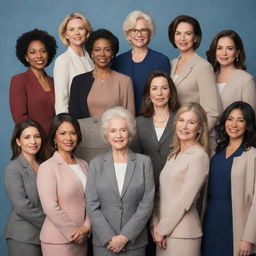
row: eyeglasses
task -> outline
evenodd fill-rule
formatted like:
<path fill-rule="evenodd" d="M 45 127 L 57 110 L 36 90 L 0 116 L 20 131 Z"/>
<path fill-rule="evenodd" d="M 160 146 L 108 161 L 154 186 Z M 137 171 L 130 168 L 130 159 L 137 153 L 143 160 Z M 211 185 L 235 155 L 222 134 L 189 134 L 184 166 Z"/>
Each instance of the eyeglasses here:
<path fill-rule="evenodd" d="M 148 35 L 150 32 L 151 31 L 147 28 L 143 28 L 139 30 L 134 28 L 132 29 L 129 30 L 129 31 L 133 37 L 134 36 L 135 36 L 139 34 L 139 33 L 144 36 Z"/>

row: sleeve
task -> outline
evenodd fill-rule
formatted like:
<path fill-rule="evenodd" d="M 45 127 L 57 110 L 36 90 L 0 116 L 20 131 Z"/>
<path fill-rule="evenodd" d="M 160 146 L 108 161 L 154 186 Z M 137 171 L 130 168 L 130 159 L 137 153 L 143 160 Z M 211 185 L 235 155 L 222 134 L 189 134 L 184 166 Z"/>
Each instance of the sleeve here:
<path fill-rule="evenodd" d="M 67 113 L 68 111 L 69 91 L 69 84 L 70 76 L 67 63 L 66 62 L 63 58 L 58 57 L 55 62 L 53 74 L 54 76 L 55 98 L 55 108 L 56 114 L 62 113 L 63 112 Z"/>
<path fill-rule="evenodd" d="M 167 209 L 165 213 L 161 218 L 157 226 L 157 231 L 162 235 L 166 236 L 170 235 L 186 213 L 188 212 L 195 200 L 197 195 L 205 181 L 209 171 L 209 159 L 207 155 L 200 155 L 200 157 L 194 157 L 190 163 L 188 167 L 186 176 L 183 182 L 179 195 L 176 199 Z"/>
<path fill-rule="evenodd" d="M 199 92 L 199 100 L 201 105 L 204 109 L 206 111 L 208 122 L 208 128 L 210 132 L 214 127 L 217 121 L 217 119 L 220 113 L 220 100 L 216 84 L 214 75 L 213 70 L 209 63 L 205 65 L 201 66 L 199 71 L 197 71 L 201 73 L 198 76 L 198 82 L 197 80 Z"/>
<path fill-rule="evenodd" d="M 58 184 L 54 170 L 46 164 L 40 164 L 37 180 L 37 184 L 39 196 L 45 213 L 48 218 L 53 222 L 55 226 L 63 235 L 68 241 L 71 241 L 71 235 L 78 227 L 68 215 L 60 206 L 58 202 L 59 200 L 59 196 L 57 192 L 58 188 Z"/>
<path fill-rule="evenodd" d="M 252 106 L 252 107 L 256 112 L 256 92 L 255 83 L 253 77 L 246 82 L 246 84 L 243 88 L 242 101 L 246 102 Z"/>
<path fill-rule="evenodd" d="M 105 218 L 100 208 L 101 208 L 101 204 L 99 196 L 96 187 L 96 170 L 95 165 L 93 160 L 92 160 L 89 165 L 89 172 L 86 186 L 87 206 L 87 210 L 89 218 L 92 224 L 93 230 L 95 230 L 100 241 L 103 246 L 115 236 L 116 234 L 111 227 Z"/>
<path fill-rule="evenodd" d="M 252 202 L 247 219 L 245 225 L 241 240 L 247 241 L 251 243 L 256 244 L 256 202 L 256 181 L 254 178 L 254 192 L 252 200 Z M 256 176 L 256 159 L 254 156 L 254 159 L 248 163 L 248 167 L 253 169 L 254 175 L 255 178 Z"/>
<path fill-rule="evenodd" d="M 11 79 L 9 98 L 10 96 L 10 106 L 11 112 L 13 119 L 16 124 L 24 120 L 28 119 L 27 97 L 27 94 L 25 86 L 25 81 L 20 78 L 21 77 L 16 76 Z"/>
<path fill-rule="evenodd" d="M 149 157 L 144 158 L 146 159 L 144 163 L 144 175 L 145 179 L 144 188 L 144 193 L 138 206 L 137 209 L 133 215 L 129 220 L 123 227 L 121 230 L 120 234 L 123 234 L 132 243 L 134 243 L 141 232 L 146 226 L 147 222 L 151 215 L 153 209 L 154 199 L 155 188 L 154 183 L 153 171 L 153 167 L 151 161 Z"/>
<path fill-rule="evenodd" d="M 170 69 L 171 71 L 170 62 L 169 60 L 165 55 L 161 63 L 160 62 L 160 66 L 159 69 L 165 72 L 170 75 Z"/>
<path fill-rule="evenodd" d="M 68 112 L 77 119 L 83 118 L 82 114 L 81 116 L 82 111 L 80 103 L 80 96 L 81 96 L 79 92 L 79 86 L 80 82 L 79 81 L 78 76 L 75 76 L 72 81 L 70 93 L 69 103 L 68 104 Z"/>
<path fill-rule="evenodd" d="M 8 194 L 11 201 L 12 207 L 15 213 L 36 227 L 36 228 L 41 229 L 43 223 L 45 218 L 45 216 L 41 208 L 39 208 L 33 205 L 33 204 L 28 197 L 25 190 L 22 176 L 19 168 L 11 165 L 10 165 L 6 168 L 5 173 L 5 183 L 7 191 Z"/>
<path fill-rule="evenodd" d="M 130 78 L 128 76 L 127 79 L 123 79 L 121 86 L 122 88 L 126 88 L 125 89 L 122 94 L 123 94 L 121 98 L 122 98 L 122 100 L 121 105 L 127 109 L 134 115 L 135 115 L 135 109 L 134 96 L 134 92 L 132 82 Z"/>

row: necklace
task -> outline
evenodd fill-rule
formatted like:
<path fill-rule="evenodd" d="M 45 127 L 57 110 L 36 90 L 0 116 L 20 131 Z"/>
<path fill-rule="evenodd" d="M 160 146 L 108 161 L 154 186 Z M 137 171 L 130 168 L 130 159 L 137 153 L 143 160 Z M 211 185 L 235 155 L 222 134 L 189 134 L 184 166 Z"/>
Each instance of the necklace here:
<path fill-rule="evenodd" d="M 163 120 L 158 120 L 154 118 L 153 119 L 155 123 L 162 124 L 166 122 L 169 116 L 168 116 Z"/>

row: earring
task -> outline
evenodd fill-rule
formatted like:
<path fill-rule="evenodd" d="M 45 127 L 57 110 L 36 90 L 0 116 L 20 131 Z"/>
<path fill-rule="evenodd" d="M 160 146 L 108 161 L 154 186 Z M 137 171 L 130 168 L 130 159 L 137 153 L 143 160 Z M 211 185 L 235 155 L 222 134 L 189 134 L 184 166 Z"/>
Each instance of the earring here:
<path fill-rule="evenodd" d="M 57 144 L 58 143 L 54 142 L 54 149 L 57 150 L 58 149 Z"/>
<path fill-rule="evenodd" d="M 236 62 L 240 61 L 239 60 L 239 55 L 237 55 L 236 58 Z"/>

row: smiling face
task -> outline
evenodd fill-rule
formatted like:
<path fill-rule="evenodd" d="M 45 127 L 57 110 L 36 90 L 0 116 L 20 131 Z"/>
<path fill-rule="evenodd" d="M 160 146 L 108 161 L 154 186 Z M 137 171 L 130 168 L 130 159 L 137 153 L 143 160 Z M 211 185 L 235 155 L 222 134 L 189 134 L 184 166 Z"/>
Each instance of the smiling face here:
<path fill-rule="evenodd" d="M 167 79 L 164 77 L 159 76 L 152 79 L 150 86 L 149 97 L 152 102 L 154 107 L 166 107 L 170 98 L 170 88 Z"/>
<path fill-rule="evenodd" d="M 225 130 L 231 140 L 241 140 L 241 142 L 242 142 L 247 126 L 247 125 L 242 112 L 240 109 L 233 109 L 230 113 L 226 120 L 225 125 Z"/>
<path fill-rule="evenodd" d="M 220 66 L 225 67 L 230 66 L 234 66 L 234 62 L 235 58 L 238 54 L 234 41 L 229 37 L 221 37 L 218 41 L 216 49 L 216 58 L 220 65 Z"/>
<path fill-rule="evenodd" d="M 117 150 L 125 150 L 128 148 L 128 144 L 130 135 L 129 134 L 129 130 L 127 126 L 127 122 L 126 120 L 122 118 L 117 117 L 112 119 L 108 122 L 107 134 L 106 137 L 112 148 L 112 149 Z"/>
<path fill-rule="evenodd" d="M 201 129 L 197 115 L 191 110 L 181 114 L 178 118 L 176 125 L 176 133 L 181 142 L 185 143 L 192 144 L 196 143 L 197 138 L 199 133 Z"/>
<path fill-rule="evenodd" d="M 92 52 L 91 54 L 93 61 L 95 65 L 101 68 L 104 68 L 109 66 L 113 56 L 113 53 L 110 41 L 104 38 L 99 38 L 101 39 L 97 39 L 93 44 Z"/>
<path fill-rule="evenodd" d="M 73 125 L 69 122 L 64 121 L 58 128 L 56 131 L 55 138 L 54 140 L 56 144 L 57 149 L 60 154 L 64 153 L 72 153 L 72 151 L 76 148 L 78 137 L 78 136 L 75 129 Z"/>
<path fill-rule="evenodd" d="M 181 52 L 185 52 L 194 51 L 194 48 L 193 48 L 196 38 L 194 34 L 193 26 L 189 23 L 185 22 L 180 22 L 177 27 L 175 32 L 174 39 L 175 44 L 177 47 Z"/>
<path fill-rule="evenodd" d="M 48 62 L 48 53 L 44 43 L 40 41 L 36 40 L 37 41 L 33 41 L 29 44 L 25 58 L 26 58 L 27 62 L 29 62 L 30 68 L 37 70 L 43 70 L 47 64 Z"/>
<path fill-rule="evenodd" d="M 129 30 L 128 35 L 128 39 L 132 45 L 133 47 L 142 48 L 146 48 L 150 38 L 150 32 L 148 23 L 145 19 L 139 18 L 136 22 L 135 27 Z"/>
<path fill-rule="evenodd" d="M 86 28 L 83 20 L 79 18 L 74 18 L 68 22 L 66 29 L 65 36 L 68 41 L 70 46 L 73 47 L 81 46 L 84 44 L 87 37 L 88 32 Z"/>
<path fill-rule="evenodd" d="M 41 147 L 42 143 L 42 141 L 39 130 L 35 127 L 31 126 L 26 128 L 21 132 L 20 138 L 16 139 L 16 142 L 24 156 L 28 155 L 33 156 L 34 156 L 37 154 Z"/>

